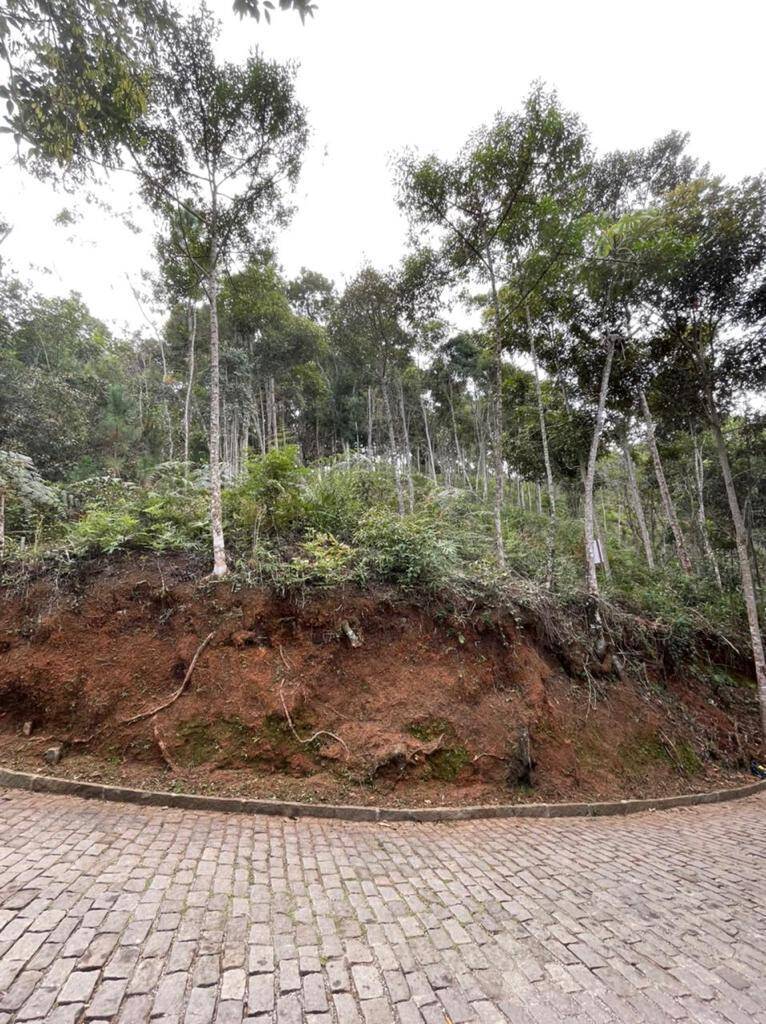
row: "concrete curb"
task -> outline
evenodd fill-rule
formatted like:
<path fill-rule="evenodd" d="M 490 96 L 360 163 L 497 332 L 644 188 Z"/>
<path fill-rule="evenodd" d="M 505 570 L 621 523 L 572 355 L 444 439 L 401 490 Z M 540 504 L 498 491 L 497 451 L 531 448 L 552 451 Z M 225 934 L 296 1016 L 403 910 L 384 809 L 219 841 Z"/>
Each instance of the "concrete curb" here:
<path fill-rule="evenodd" d="M 522 804 L 452 807 L 395 808 L 348 805 L 332 805 L 147 791 L 78 781 L 0 768 L 0 787 L 139 805 L 246 814 L 261 814 L 284 817 L 309 817 L 364 822 L 441 822 L 483 819 L 585 817 L 617 815 L 725 802 L 750 796 L 766 789 L 766 780 L 717 791 L 668 797 L 588 803 Z"/>

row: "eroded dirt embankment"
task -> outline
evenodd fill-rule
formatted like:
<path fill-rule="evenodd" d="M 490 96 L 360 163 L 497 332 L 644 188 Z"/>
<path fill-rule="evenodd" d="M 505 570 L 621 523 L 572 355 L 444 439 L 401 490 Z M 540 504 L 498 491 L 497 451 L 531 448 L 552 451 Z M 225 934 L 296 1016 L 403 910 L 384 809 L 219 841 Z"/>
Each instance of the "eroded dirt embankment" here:
<path fill-rule="evenodd" d="M 537 635 L 533 621 L 522 628 L 512 614 L 490 609 L 459 612 L 387 594 L 323 593 L 297 603 L 257 590 L 201 582 L 199 568 L 184 558 L 129 557 L 89 563 L 62 582 L 46 575 L 4 594 L 0 610 L 0 762 L 10 766 L 146 787 L 339 802 L 417 804 L 496 802 L 654 795 L 710 788 L 741 780 L 759 731 L 754 692 L 748 681 L 714 665 L 668 676 L 658 665 L 643 665 L 641 679 L 573 678 Z M 160 713 L 129 723 L 125 721 L 168 701 L 180 686 L 201 643 L 212 632 L 183 693 Z M 44 750 L 63 740 L 65 754 L 55 769 L 43 762 Z"/>

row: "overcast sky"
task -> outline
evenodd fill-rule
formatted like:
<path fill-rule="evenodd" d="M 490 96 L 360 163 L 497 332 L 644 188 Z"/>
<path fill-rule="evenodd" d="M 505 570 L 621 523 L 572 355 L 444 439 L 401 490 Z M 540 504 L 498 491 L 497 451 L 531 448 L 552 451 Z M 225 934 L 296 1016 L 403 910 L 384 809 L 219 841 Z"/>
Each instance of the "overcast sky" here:
<path fill-rule="evenodd" d="M 406 230 L 394 203 L 390 159 L 405 145 L 450 156 L 472 130 L 500 109 L 515 109 L 535 78 L 557 89 L 564 104 L 582 115 L 599 150 L 641 146 L 673 128 L 691 132 L 691 150 L 732 179 L 766 170 L 766 133 L 764 129 L 766 6 L 761 0 L 645 0 L 641 4 L 599 0 L 541 0 L 533 4 L 504 0 L 318 0 L 317 16 L 303 27 L 294 14 L 276 14 L 271 26 L 238 20 L 231 12 L 231 0 L 213 0 L 208 4 L 225 21 L 220 53 L 235 60 L 257 44 L 267 56 L 298 61 L 298 92 L 309 111 L 312 140 L 296 195 L 297 215 L 278 241 L 279 257 L 288 275 L 307 265 L 343 283 L 365 258 L 382 267 L 395 262 L 404 251 Z M 81 291 L 93 313 L 119 328 L 148 330 L 128 282 L 140 283 L 141 270 L 151 270 L 152 224 L 134 203 L 143 231 L 136 235 L 109 216 L 23 176 L 12 167 L 7 147 L 3 152 L 0 211 L 15 227 L 2 252 L 18 273 L 47 294 Z M 124 175 L 111 182 L 111 199 L 122 208 L 130 205 L 130 182 Z M 54 217 L 64 207 L 83 211 L 81 220 L 69 227 L 55 226 Z"/>

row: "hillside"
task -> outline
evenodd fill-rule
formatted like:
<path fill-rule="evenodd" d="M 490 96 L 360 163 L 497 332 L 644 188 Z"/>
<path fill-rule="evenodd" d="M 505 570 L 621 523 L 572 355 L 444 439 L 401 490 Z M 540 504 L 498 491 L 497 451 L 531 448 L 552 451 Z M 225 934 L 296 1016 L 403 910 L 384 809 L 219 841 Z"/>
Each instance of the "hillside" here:
<path fill-rule="evenodd" d="M 674 663 L 658 632 L 638 663 L 616 666 L 610 653 L 598 661 L 572 608 L 553 630 L 548 607 L 530 605 L 528 593 L 503 610 L 476 602 L 457 604 L 382 587 L 361 591 L 354 586 L 302 592 L 296 599 L 234 579 L 219 584 L 203 578 L 194 557 L 133 554 L 82 560 L 65 573 L 37 569 L 4 591 L 0 615 L 0 759 L 2 764 L 86 779 L 168 789 L 310 800 L 404 804 L 501 802 L 665 794 L 728 785 L 741 777 L 758 742 L 758 708 L 746 661 L 715 637 L 699 635 L 694 658 Z M 200 645 L 211 634 L 182 693 L 166 709 L 132 723 L 126 721 L 167 701 L 179 688 Z M 64 742 L 63 759 L 55 767 L 45 764 L 43 752 Z"/>

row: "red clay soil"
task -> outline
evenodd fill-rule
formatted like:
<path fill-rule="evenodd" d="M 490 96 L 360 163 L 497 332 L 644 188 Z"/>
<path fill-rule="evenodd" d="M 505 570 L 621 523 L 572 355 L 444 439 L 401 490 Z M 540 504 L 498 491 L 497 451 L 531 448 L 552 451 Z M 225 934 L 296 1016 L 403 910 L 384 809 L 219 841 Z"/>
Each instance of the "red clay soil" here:
<path fill-rule="evenodd" d="M 646 665 L 641 684 L 606 675 L 594 686 L 568 676 L 562 664 L 510 615 L 487 609 L 464 614 L 393 594 L 325 591 L 296 602 L 260 590 L 204 581 L 190 559 L 131 556 L 88 563 L 63 580 L 41 575 L 20 591 L 4 590 L 0 610 L 0 761 L 4 766 L 138 787 L 331 802 L 423 805 L 630 797 L 702 790 L 742 782 L 749 752 L 757 747 L 758 723 L 754 689 L 748 682 L 708 666 L 710 675 L 665 678 L 657 665 Z M 167 701 L 180 686 L 203 639 L 212 632 L 184 691 L 168 708 L 129 724 L 126 720 Z M 44 750 L 63 741 L 64 758 L 53 768 L 43 761 Z M 534 766 L 530 777 L 525 762 L 527 744 Z M 353 646 L 344 622 L 361 641 Z"/>

